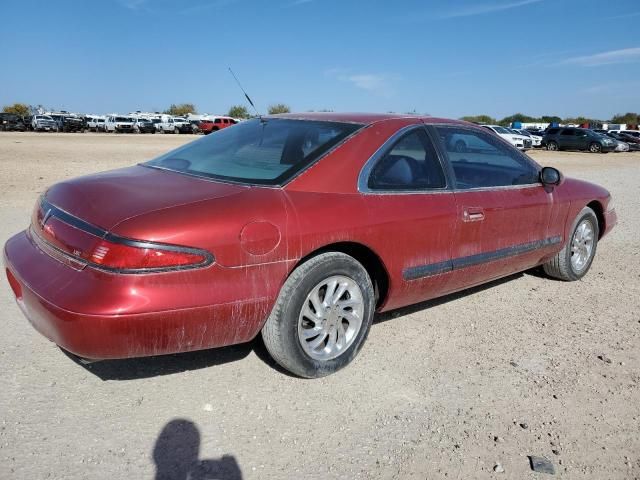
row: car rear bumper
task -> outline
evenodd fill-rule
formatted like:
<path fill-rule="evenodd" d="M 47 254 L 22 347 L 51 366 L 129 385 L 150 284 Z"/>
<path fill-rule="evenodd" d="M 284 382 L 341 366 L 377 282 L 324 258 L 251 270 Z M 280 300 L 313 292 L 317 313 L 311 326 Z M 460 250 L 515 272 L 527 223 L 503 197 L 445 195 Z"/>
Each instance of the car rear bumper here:
<path fill-rule="evenodd" d="M 4 249 L 5 272 L 20 308 L 34 328 L 48 339 L 76 355 L 91 359 L 107 359 L 149 356 L 212 348 L 250 341 L 259 331 L 270 311 L 277 295 L 276 289 L 257 289 L 255 285 L 263 285 L 249 272 L 251 268 L 229 269 L 217 266 L 181 272 L 139 275 L 117 275 L 90 269 L 76 270 L 41 251 L 25 231 L 8 240 Z M 287 265 L 275 264 L 271 273 L 263 269 L 261 275 L 271 275 L 280 282 L 286 275 Z"/>

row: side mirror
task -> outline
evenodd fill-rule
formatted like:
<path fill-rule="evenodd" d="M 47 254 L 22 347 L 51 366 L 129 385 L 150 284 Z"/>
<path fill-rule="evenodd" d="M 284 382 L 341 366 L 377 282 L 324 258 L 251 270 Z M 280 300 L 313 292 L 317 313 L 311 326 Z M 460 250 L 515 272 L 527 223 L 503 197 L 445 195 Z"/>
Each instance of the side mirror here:
<path fill-rule="evenodd" d="M 556 168 L 550 167 L 544 167 L 540 173 L 540 179 L 543 185 L 558 185 L 561 181 L 561 173 Z"/>

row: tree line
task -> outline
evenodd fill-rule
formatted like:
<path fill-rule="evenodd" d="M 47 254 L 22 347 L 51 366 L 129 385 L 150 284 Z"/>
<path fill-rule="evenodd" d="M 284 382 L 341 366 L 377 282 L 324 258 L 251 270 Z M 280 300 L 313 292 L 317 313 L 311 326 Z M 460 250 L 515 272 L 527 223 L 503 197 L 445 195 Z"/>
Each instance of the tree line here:
<path fill-rule="evenodd" d="M 538 117 L 534 117 L 519 113 L 514 114 L 501 119 L 497 119 L 487 115 L 481 115 L 465 116 L 460 119 L 476 123 L 487 124 L 495 124 L 505 126 L 510 126 L 513 122 L 530 123 L 544 123 L 587 124 L 598 124 L 607 123 L 636 125 L 640 124 L 640 114 L 632 112 L 622 114 L 616 114 L 611 119 L 606 121 L 582 116 L 562 118 L 558 116 L 552 115 Z"/>

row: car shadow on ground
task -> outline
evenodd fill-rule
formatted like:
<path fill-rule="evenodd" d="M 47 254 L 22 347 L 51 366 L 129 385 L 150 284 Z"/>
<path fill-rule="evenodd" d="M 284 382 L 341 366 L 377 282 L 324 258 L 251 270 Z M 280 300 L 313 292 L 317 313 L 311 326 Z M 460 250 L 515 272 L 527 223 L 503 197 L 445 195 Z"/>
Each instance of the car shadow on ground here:
<path fill-rule="evenodd" d="M 242 360 L 252 352 L 263 362 L 280 373 L 290 376 L 294 376 L 275 362 L 269 354 L 259 334 L 254 340 L 248 343 L 221 348 L 176 354 L 118 360 L 106 360 L 89 363 L 82 359 L 68 352 L 62 350 L 68 357 L 91 373 L 103 380 L 132 380 L 167 375 L 206 368 Z M 534 271 L 515 274 L 455 293 L 420 303 L 378 314 L 374 318 L 373 326 L 400 317 L 438 306 L 467 296 L 472 295 L 519 278 L 523 277 L 525 273 L 537 276 L 541 275 Z"/>
<path fill-rule="evenodd" d="M 155 480 L 242 480 L 242 473 L 239 465 L 234 456 L 224 455 L 218 459 L 199 459 L 201 439 L 200 432 L 195 423 L 186 419 L 174 419 L 166 424 L 157 438 L 153 451 L 153 460 L 156 467 Z"/>

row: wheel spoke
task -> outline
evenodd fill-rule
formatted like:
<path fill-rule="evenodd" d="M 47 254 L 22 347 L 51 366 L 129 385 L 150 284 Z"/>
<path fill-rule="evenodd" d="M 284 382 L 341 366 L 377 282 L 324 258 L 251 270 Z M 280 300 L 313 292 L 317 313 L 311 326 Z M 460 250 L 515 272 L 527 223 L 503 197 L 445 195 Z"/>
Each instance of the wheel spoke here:
<path fill-rule="evenodd" d="M 317 336 L 322 334 L 324 330 L 320 327 L 316 327 L 312 328 L 306 328 L 302 330 L 302 336 L 306 339 L 312 339 Z"/>
<path fill-rule="evenodd" d="M 323 330 L 322 330 L 320 334 L 313 340 L 309 342 L 308 341 L 308 345 L 311 350 L 314 350 L 319 346 L 324 343 L 325 340 L 327 336 L 327 332 Z"/>
<path fill-rule="evenodd" d="M 314 322 L 316 325 L 321 318 L 321 316 L 314 312 L 313 311 L 310 307 L 308 303 L 307 302 L 303 308 L 302 315 L 305 318 Z"/>
<path fill-rule="evenodd" d="M 357 323 L 361 321 L 361 320 L 354 312 L 350 311 L 343 311 L 342 313 L 341 311 L 341 316 L 351 324 L 353 322 Z"/>
<path fill-rule="evenodd" d="M 345 347 L 346 343 L 346 333 L 342 324 L 340 323 L 337 327 L 337 340 L 336 344 L 339 349 L 343 349 Z"/>
<path fill-rule="evenodd" d="M 319 293 L 317 289 L 314 289 L 314 290 L 309 297 L 309 299 L 311 302 L 315 310 L 318 317 L 320 317 L 324 316 L 325 310 L 325 309 L 319 297 Z"/>
<path fill-rule="evenodd" d="M 332 329 L 328 334 L 328 339 L 327 343 L 326 348 L 329 352 L 332 352 L 336 347 L 337 337 L 337 333 L 336 329 Z"/>
<path fill-rule="evenodd" d="M 345 293 L 348 287 L 347 283 L 343 281 L 336 290 L 332 298 L 331 303 L 331 304 L 335 305 Z"/>
<path fill-rule="evenodd" d="M 330 305 L 333 303 L 332 300 L 338 284 L 338 281 L 334 279 L 328 282 L 327 283 L 323 304 L 325 307 Z"/>

